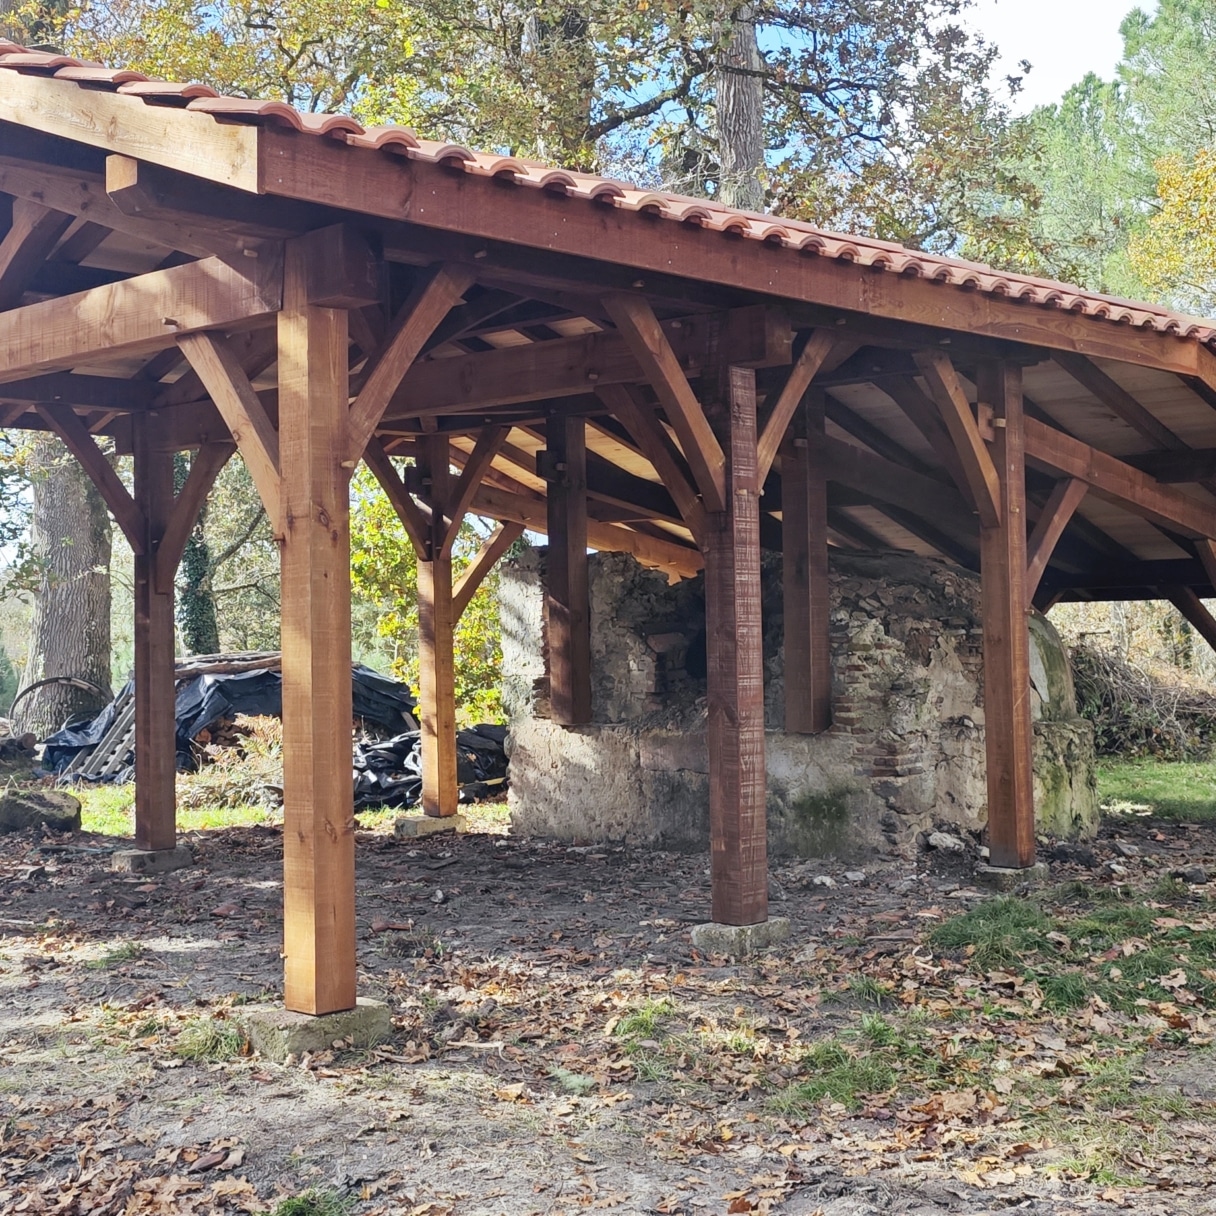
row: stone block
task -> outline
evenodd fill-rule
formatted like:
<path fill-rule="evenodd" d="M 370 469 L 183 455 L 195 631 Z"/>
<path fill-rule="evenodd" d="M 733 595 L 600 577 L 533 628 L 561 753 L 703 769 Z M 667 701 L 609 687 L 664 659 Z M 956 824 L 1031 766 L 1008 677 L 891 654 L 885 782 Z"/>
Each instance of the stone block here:
<path fill-rule="evenodd" d="M 193 852 L 185 845 L 179 845 L 172 849 L 154 850 L 124 850 L 116 852 L 112 856 L 111 868 L 115 871 L 136 874 L 151 874 L 164 873 L 191 866 L 194 862 Z"/>
<path fill-rule="evenodd" d="M 744 926 L 727 925 L 712 922 L 695 925 L 691 931 L 692 944 L 699 950 L 738 959 L 747 957 L 785 940 L 789 937 L 790 925 L 787 917 L 773 917 L 759 924 Z"/>
<path fill-rule="evenodd" d="M 279 1006 L 250 1005 L 235 1008 L 230 1017 L 247 1037 L 252 1047 L 269 1060 L 281 1062 L 291 1055 L 298 1056 L 334 1049 L 335 1044 L 357 1048 L 371 1047 L 391 1037 L 393 1027 L 389 1006 L 383 1002 L 367 998 L 358 998 L 355 1009 L 322 1015 L 310 1015 L 291 1011 Z"/>
<path fill-rule="evenodd" d="M 59 791 L 35 789 L 29 790 L 13 789 L 0 796 L 0 835 L 32 828 L 46 827 L 55 832 L 79 832 L 81 825 L 81 803 L 72 795 Z"/>
<path fill-rule="evenodd" d="M 975 876 L 977 884 L 1002 892 L 1012 891 L 1024 884 L 1042 882 L 1048 878 L 1050 872 L 1047 864 L 1041 862 L 1027 868 L 1011 868 L 986 865 L 976 865 Z"/>
<path fill-rule="evenodd" d="M 401 816 L 397 818 L 394 824 L 394 835 L 400 839 L 413 839 L 446 832 L 465 833 L 468 829 L 467 819 L 461 814 L 443 817 L 422 815 Z"/>

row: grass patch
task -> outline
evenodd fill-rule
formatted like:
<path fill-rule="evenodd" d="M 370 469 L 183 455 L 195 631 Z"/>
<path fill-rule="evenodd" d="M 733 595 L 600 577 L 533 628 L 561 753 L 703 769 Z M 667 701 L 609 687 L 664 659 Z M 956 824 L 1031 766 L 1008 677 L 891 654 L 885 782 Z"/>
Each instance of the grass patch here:
<path fill-rule="evenodd" d="M 896 1086 L 897 1073 L 884 1055 L 874 1052 L 857 1053 L 841 1039 L 835 1038 L 815 1044 L 803 1055 L 802 1066 L 808 1077 L 775 1095 L 771 1104 L 777 1112 L 786 1115 L 804 1115 L 825 1098 L 854 1110 L 861 1107 L 861 1097 L 887 1092 Z"/>
<path fill-rule="evenodd" d="M 1051 928 L 1049 919 L 1037 904 L 1011 897 L 1001 897 L 986 902 L 977 907 L 938 926 L 930 936 L 931 943 L 943 950 L 966 950 L 976 966 L 983 970 L 1016 967 L 1027 953 L 1035 949 L 1042 943 L 1044 933 Z"/>
<path fill-rule="evenodd" d="M 658 1000 L 648 1000 L 638 1007 L 629 1011 L 621 1016 L 613 1029 L 613 1035 L 633 1041 L 652 1040 L 662 1035 L 665 1024 L 675 1012 L 675 1006 L 670 1000 L 663 998 Z"/>
<path fill-rule="evenodd" d="M 1104 759 L 1097 763 L 1097 779 L 1099 799 L 1107 813 L 1131 815 L 1152 815 L 1168 820 L 1194 822 L 1216 819 L 1216 762 L 1171 762 L 1149 759 L 1114 760 Z"/>
<path fill-rule="evenodd" d="M 281 1200 L 271 1211 L 270 1216 L 345 1216 L 352 1211 L 352 1201 L 331 1190 L 311 1189 L 301 1194 Z"/>
<path fill-rule="evenodd" d="M 145 955 L 147 949 L 139 942 L 123 942 L 108 950 L 97 959 L 89 961 L 86 965 L 93 969 L 104 969 L 137 960 Z"/>
<path fill-rule="evenodd" d="M 134 787 L 130 785 L 93 785 L 81 783 L 70 790 L 82 803 L 82 830 L 110 836 L 131 837 L 134 833 Z M 260 825 L 281 821 L 281 814 L 262 806 L 247 805 L 190 807 L 179 804 L 177 811 L 177 825 L 180 832 Z"/>
<path fill-rule="evenodd" d="M 221 1062 L 233 1059 L 243 1054 L 246 1042 L 240 1031 L 230 1024 L 207 1019 L 197 1019 L 187 1023 L 178 1034 L 173 1046 L 173 1053 L 181 1058 L 197 1062 Z"/>

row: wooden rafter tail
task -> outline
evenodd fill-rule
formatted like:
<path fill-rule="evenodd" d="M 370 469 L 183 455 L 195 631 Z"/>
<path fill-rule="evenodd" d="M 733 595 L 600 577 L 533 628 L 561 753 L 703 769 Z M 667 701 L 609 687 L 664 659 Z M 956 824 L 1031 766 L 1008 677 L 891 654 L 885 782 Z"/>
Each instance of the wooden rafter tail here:
<path fill-rule="evenodd" d="M 454 617 L 458 621 L 486 577 L 509 548 L 523 535 L 525 528 L 522 523 L 500 522 L 480 547 L 473 559 L 464 569 L 454 584 L 452 597 Z"/>
<path fill-rule="evenodd" d="M 475 281 L 472 272 L 460 266 L 443 265 L 436 268 L 420 282 L 395 319 L 381 348 L 372 356 L 364 373 L 363 384 L 350 408 L 348 461 L 357 462 L 404 377 L 428 338 Z"/>
<path fill-rule="evenodd" d="M 959 457 L 983 527 L 998 527 L 1001 522 L 999 481 L 997 471 L 981 436 L 975 418 L 952 363 L 943 351 L 930 350 L 915 353 L 915 360 L 942 415 Z"/>
<path fill-rule="evenodd" d="M 155 576 L 156 590 L 165 595 L 173 590 L 176 573 L 186 546 L 207 497 L 219 474 L 237 449 L 234 443 L 216 442 L 202 446 L 194 456 L 188 476 L 172 506 L 164 534 L 157 547 Z"/>
<path fill-rule="evenodd" d="M 643 455 L 655 469 L 676 505 L 695 542 L 700 547 L 705 528 L 705 509 L 683 468 L 681 458 L 652 409 L 637 399 L 635 391 L 625 385 L 604 385 L 597 390 L 599 397 L 629 432 Z"/>
<path fill-rule="evenodd" d="M 148 541 L 148 523 L 145 515 L 121 481 L 111 464 L 82 420 L 71 410 L 38 405 L 36 411 L 77 459 L 98 490 L 135 554 L 139 556 L 146 552 Z"/>
<path fill-rule="evenodd" d="M 764 485 L 796 409 L 817 373 L 830 357 L 836 344 L 836 336 L 830 329 L 816 329 L 811 333 L 774 402 L 771 408 L 767 410 L 758 441 L 758 480 L 760 487 Z"/>
<path fill-rule="evenodd" d="M 444 536 L 439 552 L 439 557 L 450 557 L 464 517 L 482 481 L 505 441 L 510 429 L 504 426 L 490 426 L 481 431 L 458 479 L 452 493 L 446 512 L 448 519 Z"/>
<path fill-rule="evenodd" d="M 210 395 L 226 424 L 248 467 L 268 515 L 276 538 L 283 536 L 279 436 L 246 373 L 226 339 L 215 333 L 206 332 L 179 337 L 179 346 Z"/>
<path fill-rule="evenodd" d="M 714 434 L 662 327 L 649 304 L 642 296 L 625 293 L 610 293 L 603 298 L 603 305 L 625 340 L 659 398 L 680 441 L 707 511 L 718 514 L 725 509 L 726 460 L 720 443 Z"/>
<path fill-rule="evenodd" d="M 431 551 L 429 540 L 431 520 L 414 501 L 379 439 L 373 436 L 364 447 L 363 459 L 381 486 L 398 516 L 419 558 L 426 561 Z"/>
<path fill-rule="evenodd" d="M 1053 489 L 1031 534 L 1027 548 L 1026 597 L 1027 608 L 1032 607 L 1039 584 L 1060 538 L 1088 491 L 1088 483 L 1076 478 L 1064 478 L 1059 481 Z"/>

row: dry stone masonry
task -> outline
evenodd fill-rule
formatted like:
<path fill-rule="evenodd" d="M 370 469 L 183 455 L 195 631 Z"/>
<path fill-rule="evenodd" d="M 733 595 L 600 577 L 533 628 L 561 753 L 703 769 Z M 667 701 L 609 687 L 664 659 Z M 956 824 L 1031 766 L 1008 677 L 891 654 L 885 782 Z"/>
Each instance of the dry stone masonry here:
<path fill-rule="evenodd" d="M 880 846 L 909 850 L 919 834 L 943 822 L 978 830 L 987 819 L 979 579 L 966 570 L 911 555 L 833 552 L 831 579 L 834 725 L 819 737 L 784 732 L 780 556 L 766 554 L 763 581 L 767 774 L 770 845 L 776 851 L 806 855 L 849 854 Z M 623 554 L 597 554 L 590 559 L 593 725 L 567 729 L 548 721 L 542 590 L 545 550 L 535 549 L 506 565 L 501 584 L 505 697 L 511 720 L 511 802 L 515 829 L 523 833 L 592 840 L 654 841 L 677 847 L 704 847 L 708 839 L 708 760 L 705 741 L 705 616 L 701 578 L 672 583 Z M 1089 834 L 1097 820 L 1092 729 L 1076 712 L 1070 671 L 1062 642 L 1045 616 L 1030 617 L 1036 802 L 1040 832 L 1062 835 Z"/>

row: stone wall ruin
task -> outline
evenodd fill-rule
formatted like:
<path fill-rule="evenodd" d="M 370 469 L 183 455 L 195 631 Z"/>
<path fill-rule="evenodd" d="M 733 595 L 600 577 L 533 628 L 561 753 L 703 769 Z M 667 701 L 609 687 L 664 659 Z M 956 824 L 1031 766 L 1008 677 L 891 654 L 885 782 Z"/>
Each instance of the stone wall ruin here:
<path fill-rule="evenodd" d="M 958 567 L 908 554 L 831 552 L 831 618 L 834 724 L 818 737 L 784 733 L 780 555 L 764 555 L 763 588 L 769 833 L 771 850 L 808 856 L 857 854 L 877 847 L 909 852 L 919 833 L 945 821 L 965 829 L 981 829 L 986 819 L 982 644 L 978 577 Z M 708 767 L 705 739 L 704 587 L 700 577 L 673 583 L 624 554 L 603 553 L 590 556 L 593 725 L 568 729 L 548 721 L 542 617 L 545 549 L 535 549 L 504 565 L 501 584 L 505 700 L 510 718 L 512 823 L 518 833 L 595 841 L 653 842 L 676 848 L 704 848 L 708 840 Z M 1092 727 L 1077 715 L 1067 655 L 1050 621 L 1036 613 L 1030 618 L 1036 809 L 1040 833 L 1077 836 L 1093 832 L 1097 818 Z"/>

